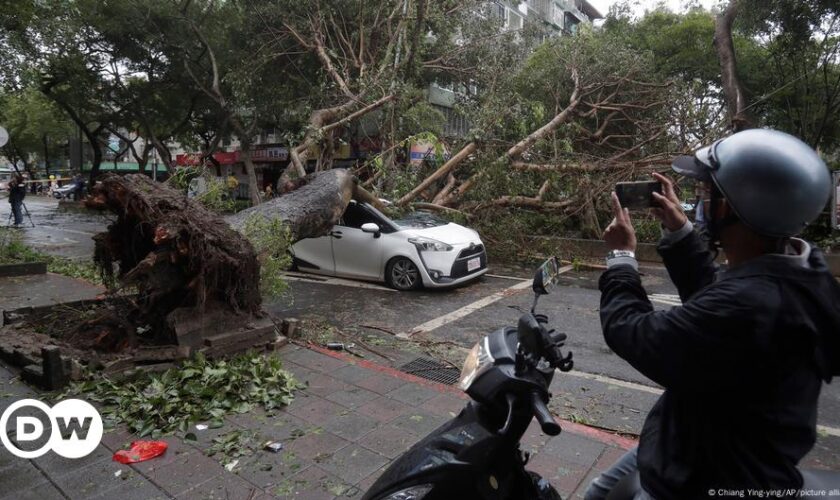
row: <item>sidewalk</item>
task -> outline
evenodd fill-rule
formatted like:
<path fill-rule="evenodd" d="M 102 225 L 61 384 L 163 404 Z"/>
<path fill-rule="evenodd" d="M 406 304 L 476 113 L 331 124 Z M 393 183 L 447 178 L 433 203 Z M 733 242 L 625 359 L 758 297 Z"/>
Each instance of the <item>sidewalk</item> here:
<path fill-rule="evenodd" d="M 261 411 L 226 417 L 224 428 L 195 431 L 199 441 L 191 442 L 174 437 L 163 438 L 170 444 L 164 456 L 129 466 L 111 461 L 113 452 L 126 446 L 134 437 L 124 431 L 107 431 L 99 448 L 89 456 L 76 460 L 62 459 L 51 453 L 31 461 L 12 456 L 0 446 L 0 495 L 5 499 L 118 498 L 122 500 L 164 498 L 218 498 L 241 499 L 295 498 L 308 499 L 359 498 L 390 462 L 426 434 L 456 414 L 466 402 L 465 396 L 454 387 L 442 385 L 366 361 L 359 361 L 334 352 L 287 346 L 276 353 L 295 377 L 308 383 L 308 388 L 298 393 L 293 403 L 271 419 Z M 543 475 L 567 498 L 580 498 L 590 479 L 617 459 L 634 441 L 568 422 L 560 436 L 548 438 L 533 424 L 523 439 L 523 448 L 533 453 L 528 468 Z M 216 458 L 205 455 L 214 438 L 234 430 L 257 431 L 260 440 L 283 441 L 284 449 L 279 454 L 261 450 L 251 457 L 242 457 L 232 471 L 227 471 Z M 0 365 L 0 411 L 17 400 L 35 393 L 16 378 L 11 372 Z"/>

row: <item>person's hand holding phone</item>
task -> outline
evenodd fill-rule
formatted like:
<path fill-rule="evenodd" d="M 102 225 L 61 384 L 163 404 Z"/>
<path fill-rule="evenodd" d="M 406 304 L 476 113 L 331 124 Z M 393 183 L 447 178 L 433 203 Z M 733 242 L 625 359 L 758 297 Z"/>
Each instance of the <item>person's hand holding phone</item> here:
<path fill-rule="evenodd" d="M 682 208 L 680 200 L 677 196 L 671 179 L 661 174 L 655 172 L 651 175 L 662 184 L 662 194 L 654 192 L 653 196 L 660 206 L 660 208 L 652 208 L 651 211 L 662 223 L 664 227 L 670 231 L 674 231 L 678 230 L 684 226 L 687 218 Z"/>
<path fill-rule="evenodd" d="M 635 252 L 637 244 L 636 234 L 631 222 L 629 210 L 623 208 L 616 193 L 612 192 L 611 197 L 614 219 L 606 229 L 604 233 L 603 238 L 607 246 L 608 250 L 627 250 Z"/>

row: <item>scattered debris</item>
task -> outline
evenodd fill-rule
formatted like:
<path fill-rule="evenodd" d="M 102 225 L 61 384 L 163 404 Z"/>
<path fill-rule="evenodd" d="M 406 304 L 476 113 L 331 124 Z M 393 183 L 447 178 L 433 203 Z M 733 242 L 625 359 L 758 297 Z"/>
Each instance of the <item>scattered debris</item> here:
<path fill-rule="evenodd" d="M 195 428 L 200 431 L 203 431 L 208 429 L 208 425 L 204 424 L 199 424 L 195 425 Z"/>
<path fill-rule="evenodd" d="M 269 441 L 264 444 L 264 449 L 271 452 L 276 453 L 280 452 L 283 448 L 283 442 Z"/>
<path fill-rule="evenodd" d="M 351 343 L 346 345 L 341 342 L 328 342 L 326 345 L 327 348 L 331 350 L 341 351 L 342 350 L 350 350 L 355 348 L 355 344 Z"/>
<path fill-rule="evenodd" d="M 113 460 L 120 463 L 127 464 L 142 462 L 164 454 L 168 447 L 168 443 L 161 441 L 154 441 L 138 440 L 133 442 L 128 450 L 119 450 L 113 456 Z M 119 476 L 119 472 L 115 475 Z"/>
<path fill-rule="evenodd" d="M 180 368 L 169 369 L 161 373 L 143 373 L 134 378 L 117 381 L 104 377 L 74 385 L 60 397 L 78 396 L 99 404 L 103 420 L 108 427 L 122 423 L 127 424 L 130 431 L 141 437 L 150 435 L 154 438 L 175 432 L 187 433 L 192 426 L 201 431 L 200 424 L 212 429 L 224 426 L 224 415 L 248 412 L 258 406 L 270 411 L 289 404 L 293 400 L 294 391 L 302 387 L 282 366 L 280 358 L 253 353 L 238 356 L 229 360 L 209 360 L 199 353 L 194 359 L 185 360 Z"/>

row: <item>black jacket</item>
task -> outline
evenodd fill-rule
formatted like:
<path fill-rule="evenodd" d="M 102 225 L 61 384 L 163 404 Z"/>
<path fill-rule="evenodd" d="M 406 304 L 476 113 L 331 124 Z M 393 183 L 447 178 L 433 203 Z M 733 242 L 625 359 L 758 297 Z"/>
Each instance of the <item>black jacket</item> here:
<path fill-rule="evenodd" d="M 19 203 L 23 201 L 26 194 L 26 190 L 25 185 L 22 184 L 18 185 L 14 185 L 9 188 L 9 204 Z"/>
<path fill-rule="evenodd" d="M 600 277 L 602 323 L 605 339 L 612 350 L 666 390 L 645 420 L 638 451 L 638 463 L 643 487 L 658 500 L 708 498 L 708 489 L 799 488 L 803 480 L 795 467 L 816 441 L 817 401 L 823 380 L 830 381 L 832 375 L 840 375 L 840 286 L 828 271 L 820 250 L 810 249 L 807 268 L 796 264 L 791 257 L 767 254 L 720 274 L 716 281 L 712 254 L 695 231 L 678 242 L 660 245 L 659 251 L 684 303 L 681 307 L 655 312 L 641 284 L 638 272 L 628 265 L 613 266 Z"/>

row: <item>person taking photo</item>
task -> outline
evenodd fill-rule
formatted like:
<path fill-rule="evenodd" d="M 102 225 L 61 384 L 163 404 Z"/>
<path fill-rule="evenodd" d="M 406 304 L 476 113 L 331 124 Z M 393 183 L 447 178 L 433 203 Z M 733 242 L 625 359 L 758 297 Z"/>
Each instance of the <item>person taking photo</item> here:
<path fill-rule="evenodd" d="M 840 373 L 840 289 L 820 250 L 796 236 L 823 211 L 832 189 L 828 169 L 815 151 L 797 138 L 778 131 L 753 129 L 731 135 L 672 163 L 676 172 L 704 183 L 703 206 L 708 240 L 701 237 L 685 216 L 671 180 L 658 173 L 653 176 L 663 184 L 662 194 L 655 194 L 659 207 L 652 210 L 664 228 L 658 250 L 683 303 L 680 307 L 655 311 L 642 285 L 635 256 L 636 238 L 629 213 L 612 193 L 614 219 L 603 235 L 609 251 L 606 270 L 600 278 L 602 331 L 608 347 L 665 390 L 645 420 L 638 445 L 590 484 L 586 500 L 605 499 L 611 490 L 636 484 L 627 498 L 659 500 L 709 498 L 722 489 L 735 492 L 751 489 L 799 491 L 804 480 L 796 465 L 816 443 L 817 404 L 822 384 Z M 718 247 L 723 249 L 729 268 L 719 273 L 715 262 Z"/>
<path fill-rule="evenodd" d="M 14 219 L 14 223 L 13 227 L 18 228 L 22 227 L 23 220 L 22 207 L 23 201 L 26 195 L 25 183 L 21 174 L 14 174 L 12 179 L 9 183 L 9 201 Z"/>

